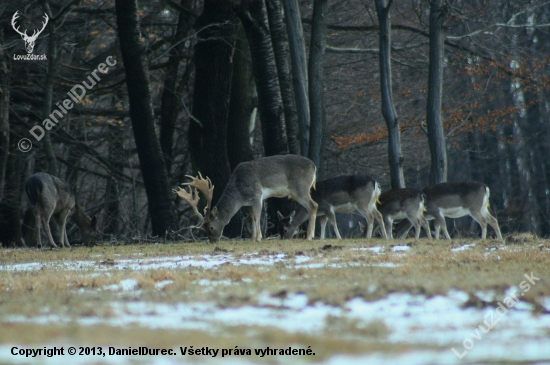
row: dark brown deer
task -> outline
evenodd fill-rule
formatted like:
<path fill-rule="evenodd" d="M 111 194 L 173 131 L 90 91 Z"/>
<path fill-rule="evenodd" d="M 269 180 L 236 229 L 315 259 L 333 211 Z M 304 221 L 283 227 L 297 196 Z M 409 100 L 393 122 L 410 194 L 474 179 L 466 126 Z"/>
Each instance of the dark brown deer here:
<path fill-rule="evenodd" d="M 386 239 L 382 216 L 376 207 L 376 202 L 381 192 L 379 185 L 373 178 L 367 175 L 350 175 L 337 177 L 318 182 L 315 190 L 310 192 L 312 199 L 318 204 L 317 217 L 320 217 L 321 229 L 321 239 L 325 239 L 325 229 L 328 220 L 333 227 L 337 238 L 342 239 L 337 226 L 335 213 L 350 213 L 358 210 L 367 222 L 366 237 L 371 238 L 375 218 L 382 229 L 383 234 Z M 279 223 L 279 231 L 281 238 L 290 239 L 294 236 L 298 227 L 310 217 L 306 209 L 299 207 L 296 211 L 292 212 L 288 217 L 284 217 L 278 211 Z"/>
<path fill-rule="evenodd" d="M 490 190 L 488 186 L 483 183 L 475 181 L 465 181 L 461 182 L 448 182 L 426 187 L 423 191 L 426 196 L 426 211 L 424 215 L 427 220 L 434 220 L 435 238 L 439 239 L 440 228 L 447 239 L 451 239 L 446 226 L 445 217 L 458 218 L 469 215 L 481 226 L 481 235 L 482 239 L 486 239 L 487 231 L 487 222 L 495 230 L 497 238 L 502 241 L 503 240 L 497 219 L 490 214 L 489 207 Z M 404 224 L 399 231 L 400 236 L 406 236 L 411 226 Z"/>
<path fill-rule="evenodd" d="M 171 191 L 188 202 L 193 207 L 195 214 L 199 216 L 201 220 L 199 227 L 205 230 L 210 242 L 217 242 L 220 238 L 224 228 L 242 206 L 251 206 L 252 226 L 252 238 L 257 241 L 261 241 L 260 217 L 264 200 L 270 197 L 287 197 L 296 201 L 306 209 L 309 215 L 314 218 L 309 222 L 307 239 L 312 239 L 315 231 L 315 218 L 317 210 L 317 205 L 310 196 L 310 189 L 315 186 L 316 174 L 316 168 L 314 163 L 307 158 L 296 155 L 277 155 L 241 163 L 234 170 L 225 189 L 216 206 L 211 209 L 211 204 L 214 187 L 209 178 L 203 179 L 199 172 L 199 177 L 188 176 L 192 181 L 181 185 L 190 185 L 190 191 L 178 187 Z M 207 202 L 204 217 L 197 209 L 199 198 L 197 189 L 205 195 Z"/>
<path fill-rule="evenodd" d="M 393 221 L 397 219 L 407 219 L 411 225 L 415 226 L 415 238 L 419 238 L 421 226 L 424 228 L 427 236 L 431 239 L 431 234 L 428 223 L 423 216 L 425 209 L 425 195 L 419 190 L 407 188 L 396 189 L 385 192 L 380 195 L 377 207 L 384 219 L 386 233 L 389 238 L 393 238 L 392 227 L 393 229 Z"/>
<path fill-rule="evenodd" d="M 52 215 L 59 225 L 60 229 L 60 247 L 70 247 L 66 231 L 66 223 L 68 216 L 76 223 L 81 232 L 83 242 L 87 245 L 93 244 L 98 233 L 96 228 L 97 224 L 97 220 L 95 216 L 91 218 L 87 216 L 80 205 L 76 204 L 75 197 L 70 187 L 67 183 L 56 177 L 46 173 L 36 173 L 28 179 L 25 185 L 25 190 L 29 200 L 34 217 L 36 232 L 37 246 L 42 247 L 40 228 L 42 222 L 49 242 L 52 247 L 57 247 L 52 236 L 49 223 Z"/>

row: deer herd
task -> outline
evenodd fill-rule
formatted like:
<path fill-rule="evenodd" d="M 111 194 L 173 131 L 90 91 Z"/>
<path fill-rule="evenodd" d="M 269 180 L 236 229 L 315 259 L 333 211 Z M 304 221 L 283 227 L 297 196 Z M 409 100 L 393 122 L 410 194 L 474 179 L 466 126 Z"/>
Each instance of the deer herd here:
<path fill-rule="evenodd" d="M 397 228 L 397 236 L 402 238 L 407 235 L 411 227 L 415 226 L 415 238 L 419 238 L 422 226 L 427 237 L 432 238 L 428 220 L 434 220 L 435 238 L 438 239 L 441 228 L 446 238 L 450 239 L 444 217 L 457 218 L 469 215 L 481 226 L 482 240 L 487 238 L 487 223 L 494 229 L 499 240 L 503 240 L 497 220 L 489 212 L 490 190 L 484 183 L 472 181 L 442 183 L 428 187 L 421 191 L 409 188 L 392 190 L 382 193 L 379 183 L 368 175 L 341 176 L 316 182 L 316 165 L 308 158 L 296 155 L 278 155 L 241 163 L 236 167 L 216 205 L 212 207 L 214 186 L 208 177 L 204 178 L 200 173 L 195 177 L 187 175 L 192 181 L 182 184 L 185 188 L 177 187 L 171 191 L 190 204 L 201 223 L 194 227 L 203 229 L 211 242 L 216 242 L 221 238 L 224 228 L 241 207 L 250 207 L 252 222 L 252 239 L 260 242 L 262 238 L 260 219 L 264 199 L 272 197 L 294 199 L 300 206 L 287 217 L 278 212 L 280 238 L 291 239 L 297 232 L 300 225 L 309 219 L 306 237 L 309 241 L 314 238 L 316 217 L 320 218 L 321 227 L 320 238 L 324 240 L 327 221 L 331 223 L 337 238 L 342 238 L 337 225 L 335 213 L 349 213 L 357 211 L 366 219 L 365 238 L 372 238 L 376 221 L 383 239 L 393 238 L 392 228 L 395 220 L 401 221 Z M 59 243 L 61 247 L 70 247 L 66 230 L 67 218 L 71 218 L 80 229 L 83 243 L 88 245 L 94 242 L 98 234 L 96 216 L 90 218 L 76 201 L 76 196 L 67 183 L 47 173 L 36 173 L 26 181 L 25 190 L 31 207 L 30 211 L 34 222 L 34 239 L 41 248 L 40 226 L 42 222 L 50 246 L 57 247 L 50 229 L 51 217 L 60 226 Z M 204 195 L 206 202 L 203 215 L 199 211 L 199 192 Z"/>
<path fill-rule="evenodd" d="M 287 197 L 296 201 L 300 206 L 286 218 L 278 211 L 280 238 L 290 239 L 295 235 L 299 226 L 309 218 L 306 238 L 310 240 L 314 237 L 316 216 L 320 218 L 321 226 L 320 238 L 324 239 L 327 220 L 331 223 L 338 239 L 342 239 L 336 223 L 335 213 L 347 213 L 358 211 L 367 221 L 365 232 L 367 239 L 372 237 L 375 220 L 383 238 L 393 238 L 392 230 L 394 220 L 402 220 L 397 235 L 404 238 L 413 225 L 415 229 L 415 238 L 419 238 L 422 226 L 428 238 L 432 237 L 428 220 L 434 220 L 435 238 L 439 240 L 439 233 L 441 228 L 446 238 L 450 239 L 444 217 L 457 218 L 469 215 L 481 225 L 482 239 L 487 239 L 487 222 L 495 230 L 497 238 L 503 241 L 498 222 L 489 212 L 490 189 L 484 184 L 476 181 L 450 182 L 430 186 L 421 191 L 409 188 L 392 190 L 382 193 L 378 181 L 367 175 L 342 176 L 315 183 L 316 168 L 312 161 L 304 157 L 295 155 L 279 155 L 242 163 L 237 166 L 216 206 L 211 207 L 214 186 L 209 178 L 187 176 L 192 180 L 181 185 L 189 186 L 189 190 L 179 187 L 171 191 L 188 202 L 202 221 L 198 226 L 205 230 L 210 242 L 219 241 L 225 226 L 241 207 L 250 205 L 252 220 L 252 238 L 256 241 L 261 241 L 260 218 L 263 201 L 270 197 Z M 198 212 L 199 192 L 203 192 L 207 202 L 203 215 Z"/>

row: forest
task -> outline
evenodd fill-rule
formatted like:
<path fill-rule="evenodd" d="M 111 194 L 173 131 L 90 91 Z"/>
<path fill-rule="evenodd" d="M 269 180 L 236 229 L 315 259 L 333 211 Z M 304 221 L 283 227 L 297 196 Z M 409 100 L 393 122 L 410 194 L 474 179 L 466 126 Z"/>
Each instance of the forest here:
<path fill-rule="evenodd" d="M 491 208 L 504 234 L 527 231 L 545 238 L 550 235 L 550 141 L 550 7 L 546 1 L 476 0 L 311 0 L 3 0 L 0 5 L 0 241 L 4 247 L 22 245 L 28 204 L 23 184 L 35 172 L 46 172 L 67 181 L 89 216 L 97 216 L 102 241 L 127 243 L 151 240 L 193 240 L 201 234 L 188 228 L 197 222 L 190 207 L 170 191 L 199 172 L 215 184 L 213 203 L 218 200 L 238 163 L 281 154 L 299 154 L 310 158 L 317 165 L 317 181 L 342 175 L 369 174 L 379 182 L 383 191 L 403 187 L 422 188 L 445 181 L 476 180 L 491 188 Z M 267 201 L 264 237 L 273 234 L 277 209 L 288 214 L 294 207 L 285 199 Z M 251 237 L 248 211 L 241 210 L 224 230 L 225 237 Z M 81 237 L 71 222 L 69 237 Z"/>

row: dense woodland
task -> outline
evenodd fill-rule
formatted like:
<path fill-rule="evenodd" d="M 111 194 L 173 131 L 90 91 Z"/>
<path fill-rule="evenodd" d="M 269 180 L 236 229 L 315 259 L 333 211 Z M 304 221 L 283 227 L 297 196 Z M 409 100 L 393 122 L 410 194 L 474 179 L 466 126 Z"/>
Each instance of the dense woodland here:
<path fill-rule="evenodd" d="M 232 171 L 240 162 L 264 156 L 290 153 L 306 155 L 318 165 L 318 180 L 346 174 L 370 174 L 386 189 L 405 187 L 420 188 L 443 181 L 478 180 L 491 187 L 491 205 L 504 233 L 523 231 L 550 236 L 550 6 L 543 0 L 521 1 L 501 0 L 483 1 L 301 0 L 48 0 L 26 1 L 5 0 L 0 5 L 0 239 L 4 247 L 20 243 L 27 201 L 22 185 L 34 173 L 42 170 L 65 180 L 76 189 L 77 200 L 90 215 L 97 214 L 103 241 L 126 242 L 148 239 L 194 239 L 201 234 L 186 228 L 197 222 L 190 208 L 169 191 L 199 171 L 214 182 L 214 203 L 220 197 Z M 228 237 L 250 236 L 246 210 L 236 215 L 223 234 Z M 287 213 L 293 208 L 287 200 L 269 201 L 265 226 L 269 234 L 277 209 Z M 19 31 L 29 35 L 45 26 L 36 39 L 32 55 L 46 55 L 45 60 L 21 60 L 28 52 Z M 75 86 L 84 96 L 68 110 L 62 109 Z M 39 141 L 28 131 L 36 125 L 44 127 L 44 135 Z M 33 142 L 29 152 L 21 143 L 23 137 Z M 43 124 L 53 114 L 57 122 Z M 80 237 L 74 226 L 70 234 Z"/>

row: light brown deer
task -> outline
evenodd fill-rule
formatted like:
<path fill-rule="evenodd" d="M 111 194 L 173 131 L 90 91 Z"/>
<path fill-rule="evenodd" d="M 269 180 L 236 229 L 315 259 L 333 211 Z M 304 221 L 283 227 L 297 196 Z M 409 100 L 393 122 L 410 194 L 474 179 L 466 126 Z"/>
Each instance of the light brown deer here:
<path fill-rule="evenodd" d="M 70 247 L 66 231 L 66 221 L 69 216 L 77 225 L 81 232 L 83 242 L 87 245 L 93 244 L 98 233 L 96 228 L 97 224 L 97 220 L 95 216 L 91 218 L 87 216 L 80 205 L 76 204 L 75 196 L 67 183 L 56 177 L 46 173 L 36 173 L 28 179 L 25 185 L 25 190 L 29 200 L 34 217 L 36 232 L 37 247 L 42 247 L 40 228 L 42 222 L 49 242 L 52 247 L 57 247 L 54 241 L 50 228 L 50 220 L 53 216 L 59 225 L 60 229 L 60 247 Z"/>
<path fill-rule="evenodd" d="M 321 239 L 325 239 L 325 232 L 327 221 L 331 223 L 338 239 L 342 238 L 338 229 L 336 219 L 335 213 L 350 213 L 358 210 L 367 222 L 366 237 L 371 238 L 375 219 L 382 228 L 384 227 L 382 216 L 376 208 L 376 202 L 381 192 L 379 185 L 373 178 L 367 175 L 352 175 L 350 176 L 341 176 L 317 182 L 315 191 L 311 191 L 311 198 L 318 204 L 317 217 L 320 217 L 321 229 Z M 294 236 L 298 227 L 310 217 L 307 210 L 302 207 L 300 207 L 286 218 L 278 211 L 279 223 L 279 231 L 281 238 L 290 239 Z M 383 228 L 383 234 L 385 237 L 385 231 Z"/>
<path fill-rule="evenodd" d="M 220 239 L 224 228 L 242 206 L 251 206 L 252 226 L 252 240 L 261 241 L 260 217 L 264 200 L 270 197 L 288 197 L 296 201 L 306 209 L 314 219 L 317 212 L 317 205 L 310 196 L 310 189 L 315 186 L 316 174 L 315 164 L 310 160 L 304 157 L 296 155 L 278 155 L 241 163 L 234 170 L 225 189 L 216 206 L 211 209 L 211 204 L 214 187 L 208 176 L 205 180 L 199 172 L 199 177 L 188 176 L 192 181 L 181 185 L 190 185 L 190 191 L 178 187 L 171 191 L 189 203 L 201 220 L 199 227 L 205 230 L 210 242 L 216 242 Z M 197 206 L 199 199 L 197 189 L 205 195 L 207 202 L 204 216 L 198 212 Z M 307 239 L 312 239 L 315 231 L 315 219 L 309 221 Z"/>
<path fill-rule="evenodd" d="M 448 182 L 426 187 L 423 191 L 426 196 L 426 211 L 424 215 L 427 220 L 434 220 L 435 238 L 439 239 L 440 228 L 447 239 L 451 239 L 446 226 L 445 217 L 458 218 L 469 215 L 481 225 L 481 235 L 482 239 L 486 239 L 487 233 L 487 222 L 495 230 L 497 238 L 502 241 L 503 240 L 497 219 L 490 214 L 489 207 L 490 190 L 488 186 L 483 183 L 475 181 L 465 181 L 461 182 Z M 404 224 L 399 231 L 400 235 L 404 237 L 412 226 Z"/>
<path fill-rule="evenodd" d="M 425 219 L 423 215 L 425 208 L 425 195 L 419 190 L 407 188 L 396 189 L 385 192 L 380 195 L 377 207 L 384 219 L 386 233 L 389 238 L 393 238 L 392 227 L 393 229 L 393 221 L 397 219 L 407 219 L 409 223 L 415 227 L 415 236 L 417 240 L 420 234 L 421 226 L 424 228 L 427 236 L 431 239 L 431 234 L 428 223 Z"/>

